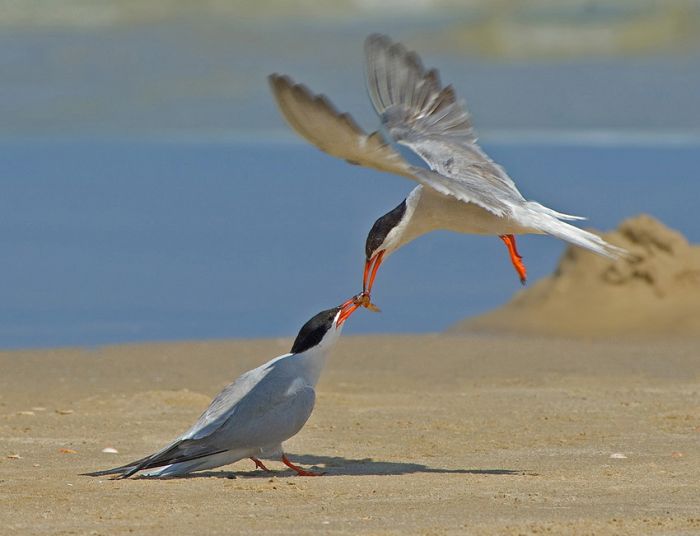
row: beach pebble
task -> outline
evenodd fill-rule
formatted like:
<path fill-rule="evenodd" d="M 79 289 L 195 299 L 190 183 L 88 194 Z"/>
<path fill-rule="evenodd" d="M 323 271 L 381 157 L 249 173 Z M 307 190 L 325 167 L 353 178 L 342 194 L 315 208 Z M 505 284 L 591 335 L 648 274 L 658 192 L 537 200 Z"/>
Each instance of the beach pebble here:
<path fill-rule="evenodd" d="M 9 459 L 21 459 L 22 457 L 18 454 L 11 454 L 6 456 Z"/>
<path fill-rule="evenodd" d="M 30 408 L 34 411 L 44 411 L 47 409 L 44 407 L 37 406 Z"/>
<path fill-rule="evenodd" d="M 74 413 L 74 410 L 70 409 L 59 409 L 55 410 L 56 413 L 62 415 L 68 415 Z"/>
<path fill-rule="evenodd" d="M 625 454 L 621 453 L 612 453 L 610 456 L 610 458 L 615 459 L 626 459 L 627 457 Z"/>
<path fill-rule="evenodd" d="M 673 451 L 671 455 L 672 457 L 678 459 L 678 458 L 682 458 L 684 455 L 685 454 L 679 451 Z"/>
<path fill-rule="evenodd" d="M 59 452 L 65 454 L 77 454 L 77 451 L 73 449 L 67 448 L 63 448 L 59 449 Z"/>
<path fill-rule="evenodd" d="M 33 411 L 20 411 L 16 414 L 26 416 L 31 416 L 35 415 L 35 412 Z"/>
<path fill-rule="evenodd" d="M 102 453 L 115 454 L 119 453 L 118 452 L 115 448 L 111 447 L 107 447 L 101 450 Z"/>

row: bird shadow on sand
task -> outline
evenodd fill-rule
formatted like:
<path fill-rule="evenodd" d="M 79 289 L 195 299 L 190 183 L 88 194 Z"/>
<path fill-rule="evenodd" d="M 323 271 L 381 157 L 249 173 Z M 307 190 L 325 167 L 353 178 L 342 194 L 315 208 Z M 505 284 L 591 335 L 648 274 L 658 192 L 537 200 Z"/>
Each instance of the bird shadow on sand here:
<path fill-rule="evenodd" d="M 287 454 L 293 463 L 300 465 L 305 469 L 320 473 L 326 476 L 362 476 L 401 475 L 423 473 L 507 476 L 538 476 L 533 472 L 524 470 L 502 469 L 494 468 L 480 469 L 476 468 L 464 469 L 433 468 L 422 464 L 380 461 L 376 461 L 370 458 L 358 459 L 351 459 L 342 457 Z M 269 478 L 275 476 L 286 477 L 296 475 L 291 469 L 272 469 L 269 473 L 262 470 L 240 471 L 201 471 L 179 478 L 235 478 L 239 477 L 248 478 Z M 266 465 L 271 468 L 274 462 L 265 461 Z M 246 460 L 242 460 L 239 464 L 243 464 Z"/>

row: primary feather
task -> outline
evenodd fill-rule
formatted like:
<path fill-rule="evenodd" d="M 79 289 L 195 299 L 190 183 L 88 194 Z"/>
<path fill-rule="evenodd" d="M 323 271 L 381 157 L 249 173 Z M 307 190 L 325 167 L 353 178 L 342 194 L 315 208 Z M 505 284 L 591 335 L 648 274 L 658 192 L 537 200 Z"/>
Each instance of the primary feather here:
<path fill-rule="evenodd" d="M 406 146 L 423 159 L 429 169 L 410 165 L 377 131 L 368 136 L 348 114 L 338 112 L 324 95 L 315 95 L 304 86 L 294 83 L 288 76 L 270 75 L 270 83 L 278 105 L 291 127 L 307 140 L 325 152 L 353 163 L 400 175 L 413 180 L 440 194 L 473 204 L 504 220 L 503 233 L 516 232 L 546 233 L 606 256 L 617 257 L 625 252 L 607 243 L 595 235 L 566 223 L 561 220 L 581 220 L 585 218 L 558 212 L 533 201 L 526 200 L 503 168 L 492 160 L 478 144 L 468 111 L 450 86 L 442 87 L 437 70 L 425 70 L 418 55 L 385 36 L 376 34 L 368 37 L 365 44 L 366 81 L 370 99 L 386 130 L 396 143 Z M 470 225 L 465 222 L 464 231 L 469 233 Z"/>

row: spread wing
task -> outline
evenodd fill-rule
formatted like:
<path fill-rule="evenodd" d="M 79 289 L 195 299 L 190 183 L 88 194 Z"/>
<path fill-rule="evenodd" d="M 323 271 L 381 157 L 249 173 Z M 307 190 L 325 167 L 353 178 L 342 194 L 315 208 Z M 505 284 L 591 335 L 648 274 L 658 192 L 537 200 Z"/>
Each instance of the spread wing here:
<path fill-rule="evenodd" d="M 466 108 L 457 98 L 452 86 L 442 87 L 436 70 L 425 70 L 417 54 L 381 35 L 371 35 L 365 42 L 367 86 L 372 103 L 382 122 L 394 141 L 409 148 L 421 157 L 430 169 L 411 166 L 394 150 L 378 132 L 368 135 L 346 114 L 338 113 L 325 96 L 312 94 L 305 86 L 295 84 L 287 77 L 272 74 L 270 82 L 281 111 L 294 130 L 321 150 L 352 163 L 398 174 L 416 181 L 435 191 L 467 203 L 473 203 L 500 217 L 512 219 L 524 227 L 538 230 L 612 258 L 620 252 L 592 234 L 565 223 L 559 220 L 579 220 L 583 218 L 557 212 L 535 202 L 525 200 L 503 168 L 491 160 L 479 146 Z"/>
<path fill-rule="evenodd" d="M 466 202 L 475 202 L 498 215 L 512 215 L 511 207 L 525 203 L 524 199 L 504 170 L 489 158 L 478 145 L 468 112 L 456 96 L 452 86 L 442 87 L 436 70 L 425 70 L 419 57 L 415 52 L 409 51 L 400 43 L 392 43 L 387 36 L 371 35 L 365 42 L 367 86 L 371 100 L 385 127 L 396 142 L 410 148 L 426 162 L 433 173 L 422 173 L 421 182 Z"/>
<path fill-rule="evenodd" d="M 585 218 L 557 212 L 538 203 L 525 200 L 503 168 L 491 160 L 479 146 L 468 113 L 451 86 L 442 87 L 436 70 L 425 71 L 417 54 L 381 35 L 371 35 L 365 42 L 367 86 L 372 103 L 393 140 L 411 149 L 429 165 L 431 171 L 411 168 L 418 181 L 444 194 L 451 195 L 465 202 L 473 202 L 499 216 L 511 218 L 522 225 L 557 237 L 600 254 L 614 258 L 624 253 L 621 249 L 610 245 L 595 235 L 559 220 L 580 220 Z"/>
<path fill-rule="evenodd" d="M 368 136 L 348 114 L 338 112 L 328 99 L 323 95 L 314 94 L 303 85 L 294 83 L 289 77 L 274 74 L 269 77 L 271 88 L 282 113 L 292 128 L 305 139 L 325 152 L 352 163 L 400 175 L 418 182 L 445 195 L 451 195 L 463 201 L 475 203 L 499 216 L 510 213 L 508 205 L 493 195 L 490 188 L 480 175 L 474 173 L 464 176 L 460 182 L 434 171 L 409 165 L 398 152 L 387 143 L 378 131 Z"/>
<path fill-rule="evenodd" d="M 357 125 L 350 115 L 338 112 L 325 96 L 312 94 L 304 85 L 296 84 L 287 76 L 273 74 L 268 77 L 271 88 L 280 110 L 291 127 L 301 136 L 324 152 L 347 161 L 352 164 L 360 165 L 412 178 L 409 166 L 397 151 L 388 144 L 378 131 L 368 135 Z"/>

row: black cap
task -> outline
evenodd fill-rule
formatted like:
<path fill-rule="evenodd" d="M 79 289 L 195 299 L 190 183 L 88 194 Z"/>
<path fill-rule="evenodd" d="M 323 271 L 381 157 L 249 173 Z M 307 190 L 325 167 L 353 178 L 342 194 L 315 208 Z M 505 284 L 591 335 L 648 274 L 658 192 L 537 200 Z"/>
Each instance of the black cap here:
<path fill-rule="evenodd" d="M 325 310 L 317 314 L 304 324 L 300 330 L 292 346 L 291 353 L 301 353 L 319 344 L 323 338 L 332 326 L 334 320 L 341 308 L 342 307 L 338 306 L 331 309 Z"/>
<path fill-rule="evenodd" d="M 376 220 L 367 237 L 366 244 L 366 259 L 369 260 L 379 247 L 382 245 L 390 231 L 400 223 L 406 211 L 406 200 L 404 199 L 398 206 Z"/>

